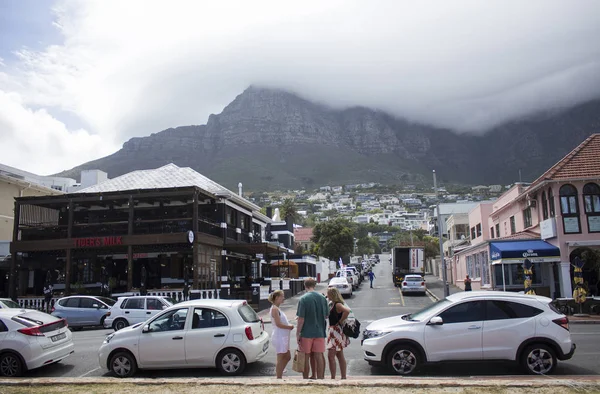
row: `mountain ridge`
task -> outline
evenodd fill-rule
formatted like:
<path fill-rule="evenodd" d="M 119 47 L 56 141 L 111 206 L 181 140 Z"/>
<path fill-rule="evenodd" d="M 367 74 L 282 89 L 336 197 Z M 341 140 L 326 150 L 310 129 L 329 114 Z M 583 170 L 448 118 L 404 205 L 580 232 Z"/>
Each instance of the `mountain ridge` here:
<path fill-rule="evenodd" d="M 229 188 L 235 188 L 240 180 L 250 190 L 308 187 L 327 184 L 374 182 L 387 183 L 414 182 L 429 178 L 432 169 L 436 169 L 439 181 L 472 184 L 512 183 L 517 180 L 519 168 L 524 180 L 533 180 L 591 134 L 600 131 L 600 100 L 594 100 L 554 114 L 549 113 L 508 122 L 481 135 L 461 133 L 400 119 L 382 111 L 359 107 L 338 110 L 306 100 L 292 93 L 280 90 L 251 87 L 240 94 L 218 114 L 210 115 L 206 124 L 171 128 L 143 137 L 135 137 L 124 143 L 122 149 L 111 155 L 78 166 L 58 175 L 78 178 L 82 169 L 98 169 L 106 171 L 111 178 L 134 170 L 156 168 L 172 162 L 180 166 L 188 166 Z"/>

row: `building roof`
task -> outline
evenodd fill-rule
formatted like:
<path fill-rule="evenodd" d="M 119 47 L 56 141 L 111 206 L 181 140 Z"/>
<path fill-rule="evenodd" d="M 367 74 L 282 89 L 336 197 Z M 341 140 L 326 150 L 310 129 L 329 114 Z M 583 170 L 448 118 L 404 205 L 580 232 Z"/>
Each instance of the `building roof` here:
<path fill-rule="evenodd" d="M 295 228 L 294 231 L 294 237 L 296 242 L 311 242 L 311 238 L 313 237 L 313 229 L 311 228 Z"/>
<path fill-rule="evenodd" d="M 171 163 L 156 169 L 134 171 L 81 190 L 76 191 L 75 193 L 101 193 L 145 189 L 156 189 L 186 187 L 198 187 L 203 190 L 216 196 L 221 197 L 228 198 L 242 205 L 248 206 L 254 210 L 259 211 L 260 207 L 230 191 L 230 190 L 188 167 L 181 168 Z"/>
<path fill-rule="evenodd" d="M 591 135 L 562 159 L 548 170 L 532 183 L 531 188 L 536 186 L 543 181 L 552 180 L 566 180 L 576 178 L 600 178 L 600 133 L 596 133 Z"/>

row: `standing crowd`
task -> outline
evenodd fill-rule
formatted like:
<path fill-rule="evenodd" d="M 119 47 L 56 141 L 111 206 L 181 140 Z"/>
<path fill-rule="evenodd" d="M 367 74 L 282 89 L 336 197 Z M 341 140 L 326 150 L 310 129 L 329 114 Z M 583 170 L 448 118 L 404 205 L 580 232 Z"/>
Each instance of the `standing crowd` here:
<path fill-rule="evenodd" d="M 343 329 L 351 313 L 350 309 L 345 303 L 338 289 L 332 287 L 328 288 L 326 297 L 315 290 L 317 284 L 314 279 L 309 278 L 304 281 L 306 293 L 300 298 L 297 311 L 297 324 L 296 331 L 297 353 L 300 359 L 304 358 L 304 364 L 299 366 L 304 379 L 324 379 L 325 369 L 325 353 L 326 351 L 331 379 L 335 379 L 338 365 L 341 379 L 346 379 L 347 366 L 343 350 L 349 345 L 350 341 Z M 276 378 L 282 378 L 286 366 L 291 359 L 290 344 L 291 331 L 295 328 L 289 322 L 286 315 L 279 309 L 285 298 L 283 290 L 277 290 L 269 295 L 269 300 L 272 304 L 270 313 L 273 325 L 272 342 L 277 354 L 276 369 Z"/>

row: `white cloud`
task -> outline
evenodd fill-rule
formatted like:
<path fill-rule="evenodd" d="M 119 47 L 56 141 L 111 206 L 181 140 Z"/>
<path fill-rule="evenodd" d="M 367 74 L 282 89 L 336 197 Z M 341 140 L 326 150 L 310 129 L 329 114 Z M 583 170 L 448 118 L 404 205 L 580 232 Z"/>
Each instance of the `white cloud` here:
<path fill-rule="evenodd" d="M 85 130 L 68 130 L 63 123 L 54 118 L 44 109 L 33 110 L 24 106 L 21 97 L 15 93 L 8 93 L 0 90 L 0 130 L 2 130 L 2 163 L 43 175 L 55 173 L 71 168 L 82 163 L 114 152 L 118 147 L 105 141 L 98 135 L 91 135 Z"/>
<path fill-rule="evenodd" d="M 293 90 L 306 97 L 339 107 L 359 105 L 382 109 L 409 119 L 465 131 L 479 131 L 534 111 L 574 104 L 600 96 L 600 2 L 592 0 L 570 1 L 544 0 L 452 1 L 421 1 L 417 2 L 336 0 L 293 2 L 271 1 L 99 1 L 66 1 L 58 3 L 56 24 L 65 40 L 40 52 L 20 50 L 18 69 L 11 69 L 9 79 L 0 77 L 0 89 L 19 93 L 26 112 L 45 114 L 27 108 L 57 108 L 78 117 L 89 130 L 90 139 L 97 135 L 114 146 L 130 137 L 146 135 L 172 126 L 205 123 L 210 113 L 217 113 L 251 83 Z"/>

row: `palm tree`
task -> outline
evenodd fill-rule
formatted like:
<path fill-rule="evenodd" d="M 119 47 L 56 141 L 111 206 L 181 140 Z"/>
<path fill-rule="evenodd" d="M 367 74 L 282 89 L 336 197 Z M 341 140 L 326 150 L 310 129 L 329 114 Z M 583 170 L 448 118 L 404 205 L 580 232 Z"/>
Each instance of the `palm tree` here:
<path fill-rule="evenodd" d="M 283 201 L 283 202 L 280 208 L 282 218 L 286 219 L 289 218 L 293 221 L 291 222 L 296 222 L 298 218 L 299 214 L 298 213 L 293 199 L 289 198 L 288 198 Z"/>

